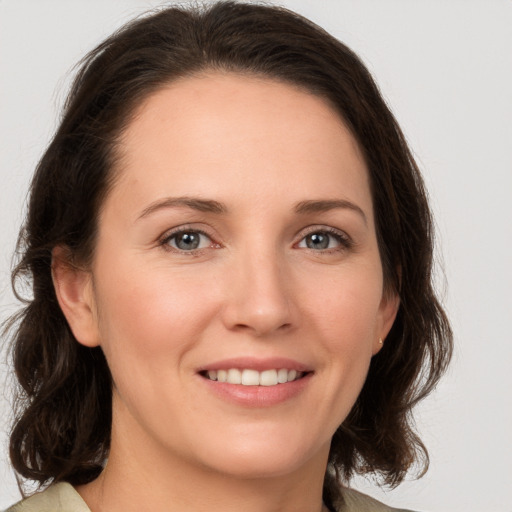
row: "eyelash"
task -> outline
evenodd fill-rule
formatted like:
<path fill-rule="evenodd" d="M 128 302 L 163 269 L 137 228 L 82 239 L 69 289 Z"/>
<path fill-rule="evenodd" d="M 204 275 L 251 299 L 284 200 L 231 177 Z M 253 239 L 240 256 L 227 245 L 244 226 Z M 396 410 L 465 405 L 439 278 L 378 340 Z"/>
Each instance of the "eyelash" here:
<path fill-rule="evenodd" d="M 170 242 L 181 234 L 198 234 L 207 237 L 211 242 L 208 248 L 219 248 L 222 246 L 215 242 L 212 235 L 201 229 L 184 226 L 168 232 L 160 239 L 158 243 L 164 250 L 190 256 L 199 255 L 205 248 L 185 250 L 170 246 Z M 330 254 L 344 251 L 352 248 L 355 244 L 350 237 L 343 232 L 331 227 L 320 227 L 316 226 L 310 228 L 300 239 L 294 246 L 295 247 L 306 239 L 308 236 L 316 234 L 323 234 L 334 238 L 340 245 L 336 247 L 323 249 L 317 250 L 318 249 L 306 248 L 310 251 L 320 254 Z"/>
<path fill-rule="evenodd" d="M 325 234 L 336 239 L 340 246 L 319 250 L 308 248 L 307 249 L 313 252 L 321 254 L 331 254 L 345 251 L 352 248 L 354 244 L 353 240 L 344 232 L 331 227 L 317 226 L 312 227 L 304 234 L 296 245 L 300 243 L 309 236 L 315 234 Z"/>
<path fill-rule="evenodd" d="M 198 234 L 207 237 L 211 242 L 208 248 L 212 247 L 217 248 L 221 247 L 219 243 L 214 242 L 213 237 L 205 231 L 197 228 L 183 226 L 181 227 L 166 233 L 159 241 L 159 245 L 165 250 L 171 252 L 191 256 L 199 255 L 205 248 L 186 250 L 180 249 L 176 247 L 172 247 L 170 244 L 171 240 L 174 239 L 180 235 L 187 234 Z"/>

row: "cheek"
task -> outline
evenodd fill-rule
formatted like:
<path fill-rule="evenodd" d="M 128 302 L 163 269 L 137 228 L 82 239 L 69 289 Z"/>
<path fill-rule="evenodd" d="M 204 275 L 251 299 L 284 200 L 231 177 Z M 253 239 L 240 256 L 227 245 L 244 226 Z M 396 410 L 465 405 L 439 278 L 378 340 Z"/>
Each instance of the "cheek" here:
<path fill-rule="evenodd" d="M 380 319 L 380 306 L 382 295 L 382 280 L 379 266 L 362 268 L 357 271 L 348 268 L 343 272 L 334 272 L 330 279 L 324 279 L 322 283 L 329 284 L 321 290 L 308 286 L 310 293 L 303 293 L 304 300 L 317 329 L 323 333 L 326 340 L 334 351 L 343 348 L 350 351 L 364 351 L 364 346 L 373 344 Z"/>
<path fill-rule="evenodd" d="M 118 264 L 115 271 L 103 276 L 98 276 L 98 281 L 101 285 L 97 292 L 101 343 L 114 375 L 118 366 L 123 366 L 123 371 L 139 372 L 149 364 L 157 371 L 166 371 L 178 368 L 181 359 L 197 342 L 216 312 L 214 292 L 203 280 L 199 294 L 197 284 L 190 276 L 149 267 L 128 271 Z"/>
<path fill-rule="evenodd" d="M 366 272 L 351 273 L 347 272 L 342 276 L 331 278 L 328 290 L 307 295 L 308 328 L 315 332 L 320 341 L 325 354 L 326 385 L 331 389 L 331 393 L 325 393 L 326 406 L 337 412 L 333 416 L 339 420 L 335 427 L 345 418 L 356 399 L 364 383 L 372 356 L 375 342 L 378 336 L 380 322 L 381 282 L 381 275 L 377 266 L 375 270 L 370 269 Z"/>

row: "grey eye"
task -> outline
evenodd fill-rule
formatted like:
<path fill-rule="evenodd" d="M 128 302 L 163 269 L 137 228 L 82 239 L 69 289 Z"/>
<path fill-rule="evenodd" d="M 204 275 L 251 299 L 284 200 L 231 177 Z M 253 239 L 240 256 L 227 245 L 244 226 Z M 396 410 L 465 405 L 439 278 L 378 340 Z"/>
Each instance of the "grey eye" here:
<path fill-rule="evenodd" d="M 185 231 L 173 235 L 169 238 L 168 243 L 173 247 L 180 250 L 185 251 L 190 251 L 202 248 L 208 246 L 211 242 L 207 236 L 199 232 L 193 231 Z"/>
<path fill-rule="evenodd" d="M 339 247 L 344 244 L 341 236 L 336 234 L 322 231 L 316 231 L 318 232 L 313 232 L 307 235 L 302 239 L 298 245 L 298 247 L 311 249 L 316 250 L 323 250 L 335 248 Z"/>
<path fill-rule="evenodd" d="M 330 239 L 330 235 L 323 233 L 314 233 L 305 237 L 306 246 L 311 249 L 326 249 L 329 247 Z"/>

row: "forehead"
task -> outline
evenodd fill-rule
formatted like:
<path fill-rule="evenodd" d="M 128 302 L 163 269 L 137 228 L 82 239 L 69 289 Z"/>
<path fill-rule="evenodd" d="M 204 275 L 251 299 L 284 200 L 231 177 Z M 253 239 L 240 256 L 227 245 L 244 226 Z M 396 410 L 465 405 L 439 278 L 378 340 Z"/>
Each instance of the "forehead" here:
<path fill-rule="evenodd" d="M 216 73 L 177 80 L 154 92 L 140 105 L 121 137 L 119 148 L 119 184 L 115 187 L 137 186 L 140 192 L 147 188 L 175 195 L 179 193 L 231 197 L 235 194 L 241 197 L 267 192 L 271 183 L 282 192 L 289 190 L 307 200 L 311 195 L 332 196 L 344 195 L 348 192 L 361 202 L 370 201 L 366 166 L 357 142 L 336 112 L 326 100 L 289 84 L 255 76 Z"/>

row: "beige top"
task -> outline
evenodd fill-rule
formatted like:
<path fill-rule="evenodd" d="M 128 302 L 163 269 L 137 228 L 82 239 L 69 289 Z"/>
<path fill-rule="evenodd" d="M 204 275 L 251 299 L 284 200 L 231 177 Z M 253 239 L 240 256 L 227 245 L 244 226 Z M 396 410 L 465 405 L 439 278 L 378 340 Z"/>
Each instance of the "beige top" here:
<path fill-rule="evenodd" d="M 69 483 L 62 482 L 52 485 L 44 491 L 36 494 L 21 501 L 9 508 L 6 512 L 91 512 L 87 505 L 81 497 Z M 344 497 L 347 504 L 343 507 L 337 509 L 337 512 L 409 512 L 402 509 L 397 509 L 389 507 L 366 495 L 347 488 L 344 492 Z"/>

